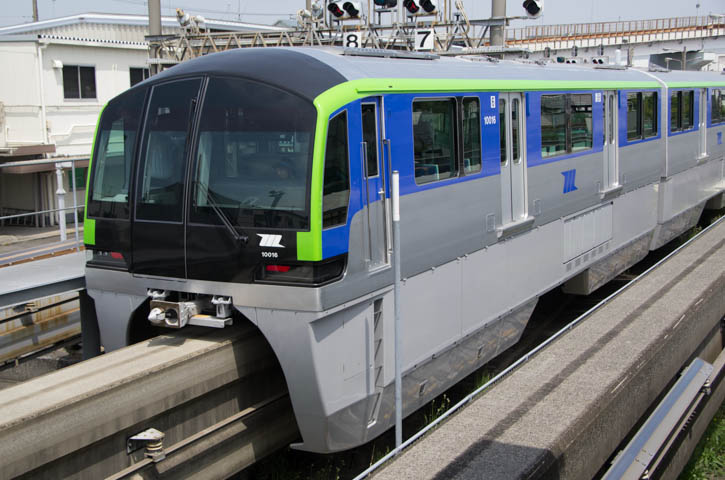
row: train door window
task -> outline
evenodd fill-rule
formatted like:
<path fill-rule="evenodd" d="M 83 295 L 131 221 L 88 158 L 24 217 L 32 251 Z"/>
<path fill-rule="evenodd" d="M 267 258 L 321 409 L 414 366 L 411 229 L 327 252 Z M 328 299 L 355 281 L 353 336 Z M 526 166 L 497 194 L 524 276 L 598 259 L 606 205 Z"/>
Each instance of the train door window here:
<path fill-rule="evenodd" d="M 717 89 L 712 89 L 711 98 L 711 123 L 718 123 L 721 121 L 720 104 L 720 98 L 721 92 Z"/>
<path fill-rule="evenodd" d="M 520 102 L 518 98 L 513 98 L 511 101 L 511 119 L 512 141 L 512 159 L 515 164 L 519 164 L 521 161 L 520 147 L 519 143 L 520 133 Z"/>
<path fill-rule="evenodd" d="M 656 136 L 658 131 L 658 117 L 657 92 L 644 92 L 642 95 L 642 126 L 644 138 Z"/>
<path fill-rule="evenodd" d="M 480 112 L 480 104 L 478 98 L 472 97 L 470 98 L 464 98 L 462 103 L 463 111 L 463 151 L 464 173 L 469 174 L 475 173 L 481 171 L 481 135 Z"/>
<path fill-rule="evenodd" d="M 593 145 L 592 110 L 592 94 L 572 94 L 570 98 L 571 126 L 571 145 L 568 151 L 575 152 L 591 149 Z"/>
<path fill-rule="evenodd" d="M 190 125 L 201 80 L 197 79 L 190 79 L 159 85 L 153 88 L 145 123 L 146 127 L 142 157 L 143 161 L 140 171 L 136 208 L 136 217 L 140 219 L 180 222 L 182 217 L 184 180 L 186 160 L 187 137 L 190 130 Z"/>
<path fill-rule="evenodd" d="M 606 145 L 607 139 L 607 111 L 606 106 L 607 96 L 605 94 L 604 98 L 604 101 L 602 109 L 602 116 L 603 114 L 602 123 L 602 145 Z"/>
<path fill-rule="evenodd" d="M 683 91 L 682 94 L 681 108 L 682 124 L 682 129 L 686 130 L 693 127 L 694 123 L 694 91 Z"/>
<path fill-rule="evenodd" d="M 609 111 L 612 112 L 609 117 L 609 136 L 610 142 L 614 142 L 615 129 L 614 124 L 615 126 L 615 95 L 610 93 L 609 98 Z"/>
<path fill-rule="evenodd" d="M 681 121 L 680 112 L 680 108 L 681 96 L 682 92 L 672 92 L 670 99 L 670 129 L 672 133 L 678 131 L 682 128 Z"/>
<path fill-rule="evenodd" d="M 719 101 L 720 117 L 720 121 L 725 121 L 725 95 L 723 91 L 724 90 L 718 90 L 719 94 Z"/>
<path fill-rule="evenodd" d="M 642 138 L 642 122 L 641 124 L 642 116 L 642 93 L 627 93 L 627 140 L 634 140 Z"/>
<path fill-rule="evenodd" d="M 557 95 L 541 95 L 541 131 L 542 157 L 545 158 L 565 153 L 567 149 L 566 132 L 567 128 L 566 109 L 566 96 L 562 94 Z"/>
<path fill-rule="evenodd" d="M 343 111 L 330 120 L 328 127 L 325 156 L 323 191 L 323 229 L 346 223 L 350 189 L 349 182 L 349 165 L 347 119 L 347 112 Z"/>
<path fill-rule="evenodd" d="M 418 185 L 446 179 L 458 176 L 458 167 L 456 147 L 456 101 L 453 97 L 449 99 L 435 99 L 417 100 L 413 102 L 413 128 L 414 146 L 415 180 Z"/>
<path fill-rule="evenodd" d="M 500 137 L 500 157 L 501 165 L 506 165 L 508 161 L 507 155 L 506 122 L 507 115 L 506 112 L 506 100 L 501 99 L 499 102 L 499 115 Z"/>
<path fill-rule="evenodd" d="M 94 152 L 92 184 L 88 204 L 88 215 L 94 217 L 117 218 L 129 218 L 129 187 L 137 135 L 146 91 L 138 90 L 124 94 L 110 102 L 105 109 L 101 118 Z"/>
<path fill-rule="evenodd" d="M 371 103 L 365 103 L 361 105 L 362 123 L 363 140 L 366 144 L 366 149 L 367 177 L 374 177 L 378 175 L 378 134 L 376 105 Z"/>

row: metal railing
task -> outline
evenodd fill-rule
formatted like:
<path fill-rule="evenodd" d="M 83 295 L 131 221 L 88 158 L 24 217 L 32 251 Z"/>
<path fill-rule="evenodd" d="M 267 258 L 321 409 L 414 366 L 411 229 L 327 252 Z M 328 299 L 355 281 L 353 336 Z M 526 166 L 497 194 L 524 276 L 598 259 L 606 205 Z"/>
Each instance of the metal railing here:
<path fill-rule="evenodd" d="M 581 41 L 597 41 L 614 40 L 618 43 L 642 43 L 656 41 L 687 40 L 685 39 L 712 37 L 725 34 L 725 16 L 715 15 L 706 16 L 678 17 L 658 19 L 551 25 L 530 26 L 518 28 L 510 28 L 506 30 L 506 39 L 507 45 L 529 46 L 534 50 L 539 50 L 553 44 L 553 49 L 562 42 Z"/>
<path fill-rule="evenodd" d="M 59 225 L 60 241 L 65 243 L 68 235 L 66 217 L 66 212 L 73 211 L 73 231 L 75 239 L 74 249 L 79 252 L 82 242 L 80 235 L 79 219 L 78 210 L 84 208 L 84 204 L 78 204 L 78 188 L 76 180 L 76 162 L 86 162 L 89 158 L 56 158 L 50 159 L 34 160 L 0 163 L 0 173 L 5 169 L 15 167 L 30 167 L 51 164 L 55 165 L 56 181 L 56 194 L 58 208 L 54 208 L 0 216 L 0 227 L 4 227 L 6 221 L 23 219 L 35 217 L 36 221 L 36 226 L 40 226 L 39 216 L 57 214 L 57 224 Z M 73 205 L 66 207 L 65 202 L 66 191 L 64 186 L 63 175 L 64 169 L 70 169 L 71 175 L 70 185 L 72 190 Z"/>

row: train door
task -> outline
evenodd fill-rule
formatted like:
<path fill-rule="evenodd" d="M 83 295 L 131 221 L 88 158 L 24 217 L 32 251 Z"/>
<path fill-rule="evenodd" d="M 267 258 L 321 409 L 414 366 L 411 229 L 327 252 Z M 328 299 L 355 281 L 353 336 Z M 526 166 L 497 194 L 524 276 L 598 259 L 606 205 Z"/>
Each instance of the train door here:
<path fill-rule="evenodd" d="M 201 79 L 196 78 L 164 83 L 153 87 L 145 121 L 144 133 L 140 150 L 136 189 L 135 221 L 132 234 L 133 273 L 185 278 L 186 274 L 185 263 L 184 192 L 191 127 L 201 85 Z"/>
<path fill-rule="evenodd" d="M 502 93 L 499 97 L 499 111 L 501 159 L 502 225 L 519 222 L 527 217 L 526 178 L 526 162 L 524 138 L 523 132 L 524 128 L 523 113 L 523 95 L 519 93 Z"/>
<path fill-rule="evenodd" d="M 364 180 L 363 194 L 365 198 L 366 214 L 365 218 L 367 234 L 367 260 L 371 270 L 389 265 L 388 245 L 389 241 L 388 215 L 386 201 L 386 178 L 388 174 L 386 150 L 389 152 L 389 141 L 385 140 L 382 110 L 380 98 L 371 98 L 362 101 L 361 108 L 363 141 L 361 147 L 363 163 L 362 167 Z"/>
<path fill-rule="evenodd" d="M 603 95 L 603 190 L 606 191 L 617 187 L 618 183 L 618 117 L 617 113 L 618 103 L 616 91 L 605 91 Z"/>
<path fill-rule="evenodd" d="M 699 157 L 701 158 L 707 156 L 707 102 L 708 98 L 707 93 L 707 89 L 700 89 L 699 100 L 699 129 L 700 133 L 699 142 Z"/>

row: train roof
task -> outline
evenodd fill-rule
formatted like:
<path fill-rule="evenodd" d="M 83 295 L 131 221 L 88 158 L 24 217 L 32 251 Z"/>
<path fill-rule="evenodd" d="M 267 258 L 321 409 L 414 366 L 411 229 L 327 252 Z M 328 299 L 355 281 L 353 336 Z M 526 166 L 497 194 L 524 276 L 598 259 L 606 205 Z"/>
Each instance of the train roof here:
<path fill-rule="evenodd" d="M 629 83 L 638 89 L 647 84 L 654 88 L 659 87 L 658 78 L 673 87 L 699 84 L 704 86 L 725 85 L 725 76 L 708 72 L 663 72 L 651 73 L 636 69 L 597 68 L 592 65 L 549 64 L 515 61 L 489 61 L 480 57 L 422 56 L 418 58 L 394 58 L 345 54 L 341 48 L 287 47 L 233 49 L 184 62 L 146 81 L 154 83 L 175 77 L 199 74 L 209 74 L 238 76 L 277 86 L 312 100 L 322 93 L 337 85 L 350 81 L 372 79 L 406 79 L 451 81 L 469 81 L 512 82 L 524 89 L 556 89 L 558 85 L 572 85 L 572 81 L 592 85 L 601 85 L 611 81 L 611 88 L 626 88 Z"/>

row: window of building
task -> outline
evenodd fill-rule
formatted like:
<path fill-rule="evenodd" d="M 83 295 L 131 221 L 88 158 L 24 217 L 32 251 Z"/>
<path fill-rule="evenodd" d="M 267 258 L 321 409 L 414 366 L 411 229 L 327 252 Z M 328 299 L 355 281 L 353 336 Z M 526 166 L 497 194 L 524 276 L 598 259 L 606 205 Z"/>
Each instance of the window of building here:
<path fill-rule="evenodd" d="M 446 99 L 437 99 L 417 100 L 413 102 L 413 125 L 414 147 L 415 179 L 417 184 L 423 184 L 458 176 L 458 167 L 456 145 L 456 99 L 452 98 Z"/>
<path fill-rule="evenodd" d="M 469 98 L 464 98 L 462 103 L 463 111 L 463 152 L 464 172 L 467 174 L 481 172 L 481 131 L 480 108 L 479 99 L 474 97 Z"/>
<path fill-rule="evenodd" d="M 541 95 L 541 127 L 542 159 L 566 153 L 578 152 L 591 149 L 593 145 L 592 110 L 592 94 L 558 94 L 556 95 Z"/>
<path fill-rule="evenodd" d="M 657 92 L 634 92 L 627 94 L 627 141 L 643 139 L 657 135 Z"/>
<path fill-rule="evenodd" d="M 670 127 L 671 132 L 687 130 L 693 127 L 694 123 L 694 90 L 676 91 L 671 93 L 671 97 L 670 108 L 671 112 Z"/>
<path fill-rule="evenodd" d="M 92 99 L 96 98 L 95 67 L 83 66 L 72 66 L 64 65 L 62 73 L 63 79 L 64 99 Z"/>
<path fill-rule="evenodd" d="M 347 112 L 343 111 L 330 120 L 328 128 L 325 157 L 323 192 L 323 228 L 326 228 L 346 223 L 350 189 L 349 176 L 349 162 L 347 132 Z"/>
<path fill-rule="evenodd" d="M 148 79 L 150 75 L 150 72 L 148 68 L 138 68 L 132 67 L 129 69 L 130 77 L 130 86 L 132 87 L 146 79 Z"/>

